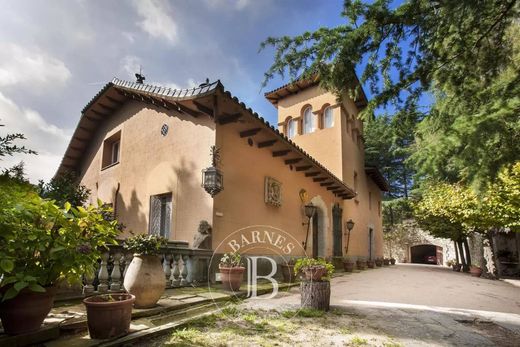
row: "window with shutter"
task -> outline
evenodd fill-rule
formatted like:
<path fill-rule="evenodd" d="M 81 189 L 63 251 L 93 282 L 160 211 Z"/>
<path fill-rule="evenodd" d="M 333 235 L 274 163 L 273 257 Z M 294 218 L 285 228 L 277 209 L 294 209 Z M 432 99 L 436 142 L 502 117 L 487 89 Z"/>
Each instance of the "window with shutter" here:
<path fill-rule="evenodd" d="M 149 230 L 150 234 L 159 235 L 169 239 L 171 227 L 172 209 L 172 193 L 159 195 L 151 196 L 150 207 L 150 225 Z"/>

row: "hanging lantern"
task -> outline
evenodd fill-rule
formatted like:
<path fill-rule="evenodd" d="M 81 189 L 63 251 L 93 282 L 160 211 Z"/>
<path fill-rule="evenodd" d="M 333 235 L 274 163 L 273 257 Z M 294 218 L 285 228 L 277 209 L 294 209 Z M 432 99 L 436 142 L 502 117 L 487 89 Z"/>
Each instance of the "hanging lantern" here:
<path fill-rule="evenodd" d="M 215 147 L 217 146 L 212 146 L 211 149 L 212 162 L 212 166 L 202 170 L 202 187 L 213 197 L 223 190 L 223 175 L 221 171 L 216 167 L 220 159 L 219 151 L 221 151 Z"/>
<path fill-rule="evenodd" d="M 311 219 L 314 215 L 316 213 L 317 207 L 312 204 L 312 202 L 304 206 L 304 211 L 307 218 Z"/>

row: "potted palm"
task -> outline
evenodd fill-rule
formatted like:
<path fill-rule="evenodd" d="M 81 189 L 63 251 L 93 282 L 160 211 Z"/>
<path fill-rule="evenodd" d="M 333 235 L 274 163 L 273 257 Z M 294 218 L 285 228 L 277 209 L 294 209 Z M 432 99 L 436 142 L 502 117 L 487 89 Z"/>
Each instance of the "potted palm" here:
<path fill-rule="evenodd" d="M 329 310 L 330 304 L 330 278 L 334 270 L 334 266 L 323 259 L 306 258 L 299 258 L 294 267 L 295 274 L 301 271 L 304 275 L 304 280 L 300 283 L 301 297 L 301 306 L 307 308 L 311 308 L 328 311 Z"/>
<path fill-rule="evenodd" d="M 345 256 L 343 260 L 343 267 L 346 272 L 353 272 L 356 262 L 356 258 L 351 256 Z"/>
<path fill-rule="evenodd" d="M 230 252 L 224 254 L 220 261 L 219 266 L 221 279 L 223 287 L 226 290 L 235 292 L 239 290 L 242 282 L 243 276 L 245 269 L 242 265 L 241 260 L 241 255 L 237 252 Z"/>
<path fill-rule="evenodd" d="M 124 286 L 128 293 L 135 295 L 135 300 L 134 304 L 136 308 L 149 308 L 155 306 L 157 302 L 165 291 L 166 283 L 162 265 L 159 256 L 162 247 L 166 246 L 167 240 L 163 237 L 156 235 L 149 235 L 139 234 L 125 240 L 123 247 L 134 254 L 133 258 L 126 272 L 124 280 Z"/>
<path fill-rule="evenodd" d="M 68 203 L 61 207 L 48 200 L 41 198 L 30 185 L 21 184 L 2 178 L 0 182 L 0 199 L 2 206 L 0 214 L 0 316 L 5 333 L 13 335 L 37 331 L 53 305 L 56 286 L 63 281 L 80 283 L 82 274 L 93 274 L 102 250 L 107 244 L 116 244 L 115 238 L 119 231 L 117 222 L 106 220 L 105 215 L 111 211 L 99 202 L 98 206 L 80 207 L 73 207 Z"/>

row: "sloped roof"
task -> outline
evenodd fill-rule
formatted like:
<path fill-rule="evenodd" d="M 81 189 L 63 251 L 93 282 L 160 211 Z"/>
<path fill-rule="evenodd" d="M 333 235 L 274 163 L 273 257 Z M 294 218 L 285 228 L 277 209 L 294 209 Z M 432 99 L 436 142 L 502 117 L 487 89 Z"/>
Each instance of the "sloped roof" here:
<path fill-rule="evenodd" d="M 376 184 L 381 190 L 382 191 L 387 192 L 391 189 L 388 182 L 376 166 L 368 166 L 364 168 L 366 173 Z"/>
<path fill-rule="evenodd" d="M 264 142 L 266 147 L 271 146 L 275 141 L 280 148 L 273 152 L 273 158 L 291 153 L 293 158 L 284 161 L 287 165 L 289 160 L 298 160 L 300 166 L 296 166 L 296 171 L 303 171 L 305 176 L 332 191 L 335 195 L 344 199 L 353 198 L 357 193 L 306 152 L 250 108 L 227 91 L 219 80 L 189 89 L 174 89 L 157 86 L 126 81 L 115 78 L 104 86 L 87 105 L 83 108 L 81 117 L 57 172 L 57 175 L 68 170 L 76 170 L 87 147 L 89 142 L 101 121 L 112 114 L 129 100 L 151 104 L 169 111 L 184 113 L 194 117 L 205 115 L 211 117 L 220 124 L 232 123 L 243 117 L 250 117 L 258 123 L 259 127 L 248 130 L 262 131 L 270 140 Z M 218 113 L 217 107 L 213 107 L 216 99 L 228 101 L 241 111 L 233 114 Z"/>
<path fill-rule="evenodd" d="M 313 75 L 315 76 L 305 78 L 301 77 L 277 88 L 268 92 L 264 93 L 264 95 L 268 101 L 272 103 L 277 108 L 278 101 L 288 96 L 296 94 L 310 87 L 318 85 L 320 80 L 318 75 Z M 361 109 L 367 106 L 368 100 L 364 91 L 356 75 L 354 73 L 355 79 L 355 83 L 359 88 L 360 92 L 358 96 L 355 101 L 356 106 Z"/>

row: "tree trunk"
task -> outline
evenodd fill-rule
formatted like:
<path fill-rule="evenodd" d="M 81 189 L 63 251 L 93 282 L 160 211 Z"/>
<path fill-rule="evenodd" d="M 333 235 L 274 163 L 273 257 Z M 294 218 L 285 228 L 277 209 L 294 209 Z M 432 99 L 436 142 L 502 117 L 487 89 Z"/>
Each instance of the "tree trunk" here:
<path fill-rule="evenodd" d="M 312 308 L 320 310 L 328 311 L 330 306 L 330 281 L 315 282 L 302 281 L 300 285 L 301 297 L 301 308 Z"/>
<path fill-rule="evenodd" d="M 466 260 L 465 260 L 463 248 L 462 241 L 458 240 L 460 241 L 457 241 L 457 245 L 459 250 L 460 260 L 461 266 L 462 264 L 463 271 L 466 271 L 466 268 L 469 272 L 469 268 L 467 267 Z"/>
<path fill-rule="evenodd" d="M 456 262 L 458 264 L 460 264 L 459 258 L 459 254 L 458 250 L 457 243 L 458 242 L 454 241 L 455 248 Z"/>
<path fill-rule="evenodd" d="M 468 267 L 468 272 L 471 265 L 471 258 L 470 251 L 467 238 L 466 236 L 463 240 L 463 242 L 466 254 L 466 263 Z"/>

